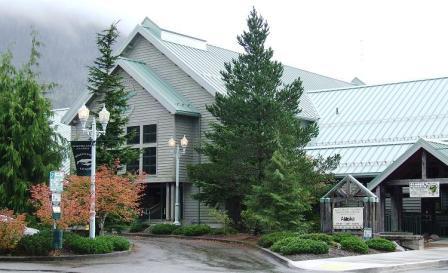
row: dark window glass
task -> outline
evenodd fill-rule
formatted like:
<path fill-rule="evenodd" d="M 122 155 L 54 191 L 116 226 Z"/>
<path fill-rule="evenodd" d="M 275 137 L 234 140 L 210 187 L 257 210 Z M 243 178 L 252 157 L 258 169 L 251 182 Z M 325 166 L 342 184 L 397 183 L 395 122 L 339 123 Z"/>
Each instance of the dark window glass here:
<path fill-rule="evenodd" d="M 157 125 L 153 124 L 154 125 L 144 125 L 143 128 L 143 143 L 155 143 L 157 140 Z"/>
<path fill-rule="evenodd" d="M 139 172 L 139 161 L 140 156 L 138 156 L 137 159 L 132 162 L 128 163 L 126 166 L 126 171 L 134 174 Z M 135 150 L 137 153 L 139 149 L 132 149 Z"/>
<path fill-rule="evenodd" d="M 132 127 L 127 127 L 127 144 L 139 144 L 140 142 L 140 126 L 130 126 Z"/>
<path fill-rule="evenodd" d="M 157 162 L 156 155 L 156 147 L 147 147 L 149 148 L 144 148 L 143 155 L 143 171 L 147 174 L 151 175 L 155 175 L 156 173 Z"/>

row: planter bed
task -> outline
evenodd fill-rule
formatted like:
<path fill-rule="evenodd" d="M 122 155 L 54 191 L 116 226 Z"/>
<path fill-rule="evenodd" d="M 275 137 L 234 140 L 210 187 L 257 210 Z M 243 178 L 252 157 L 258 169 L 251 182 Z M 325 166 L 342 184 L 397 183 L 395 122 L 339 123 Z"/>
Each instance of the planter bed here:
<path fill-rule="evenodd" d="M 310 260 L 323 259 L 341 257 L 342 257 L 364 255 L 374 254 L 385 253 L 387 252 L 370 249 L 369 250 L 368 254 L 361 254 L 336 248 L 337 247 L 330 247 L 329 249 L 329 253 L 325 254 L 303 254 L 289 255 L 285 255 L 285 257 L 291 260 L 296 261 Z"/>

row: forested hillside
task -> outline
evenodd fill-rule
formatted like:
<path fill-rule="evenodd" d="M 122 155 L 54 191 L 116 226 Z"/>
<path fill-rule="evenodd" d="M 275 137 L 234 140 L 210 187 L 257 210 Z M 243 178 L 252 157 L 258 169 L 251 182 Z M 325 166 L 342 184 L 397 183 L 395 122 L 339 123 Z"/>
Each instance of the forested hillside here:
<path fill-rule="evenodd" d="M 22 16 L 9 11 L 0 10 L 0 52 L 4 52 L 8 49 L 12 50 L 14 57 L 14 63 L 18 64 L 22 63 L 28 59 L 31 42 L 31 29 L 34 28 L 38 33 L 39 40 L 44 44 L 41 49 L 40 70 L 41 75 L 40 79 L 44 82 L 53 82 L 59 85 L 52 92 L 46 95 L 51 99 L 54 108 L 70 107 L 75 99 L 83 92 L 86 92 L 87 66 L 91 65 L 97 53 L 95 41 L 95 33 L 107 27 L 91 18 L 87 22 L 85 18 L 71 14 L 64 15 L 58 14 L 52 18 L 50 12 L 47 18 L 34 18 L 31 16 Z"/>

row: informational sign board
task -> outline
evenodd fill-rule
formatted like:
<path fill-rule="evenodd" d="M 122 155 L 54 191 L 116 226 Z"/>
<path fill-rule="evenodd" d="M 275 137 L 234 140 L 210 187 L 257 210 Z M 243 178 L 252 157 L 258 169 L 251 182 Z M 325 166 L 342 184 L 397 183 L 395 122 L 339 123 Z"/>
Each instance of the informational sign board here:
<path fill-rule="evenodd" d="M 363 233 L 363 237 L 366 241 L 367 240 L 372 238 L 372 228 L 364 228 Z"/>
<path fill-rule="evenodd" d="M 50 191 L 53 192 L 62 192 L 63 190 L 63 182 L 65 174 L 61 171 L 51 171 L 50 174 Z"/>
<path fill-rule="evenodd" d="M 78 176 L 90 176 L 91 172 L 91 162 L 92 164 L 91 155 L 91 142 L 89 141 L 71 141 L 71 144 L 76 166 L 76 172 Z"/>
<path fill-rule="evenodd" d="M 363 207 L 343 207 L 339 208 L 333 208 L 333 229 L 363 229 Z"/>
<path fill-rule="evenodd" d="M 428 198 L 440 197 L 440 183 L 438 182 L 410 182 L 409 185 L 409 191 L 410 197 L 426 198 L 430 197 Z"/>

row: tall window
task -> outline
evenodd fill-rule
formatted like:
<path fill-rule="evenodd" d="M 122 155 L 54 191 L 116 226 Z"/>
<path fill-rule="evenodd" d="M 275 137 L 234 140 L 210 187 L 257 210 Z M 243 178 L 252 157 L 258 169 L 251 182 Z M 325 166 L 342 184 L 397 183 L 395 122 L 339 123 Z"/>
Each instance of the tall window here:
<path fill-rule="evenodd" d="M 140 144 L 140 126 L 130 126 L 132 127 L 127 127 L 127 136 L 128 134 L 127 144 Z"/>
<path fill-rule="evenodd" d="M 143 149 L 143 172 L 150 175 L 152 174 L 156 174 L 156 147 L 148 147 Z"/>
<path fill-rule="evenodd" d="M 143 128 L 143 143 L 156 143 L 157 141 L 157 125 L 153 124 L 151 125 L 144 125 Z"/>
<path fill-rule="evenodd" d="M 136 161 L 127 164 L 126 169 L 129 172 L 135 173 L 138 171 L 143 172 L 150 175 L 157 175 L 157 124 L 151 124 L 149 125 L 145 125 L 133 126 L 127 127 L 127 131 L 128 137 L 127 144 L 131 145 L 134 148 L 142 151 Z"/>

